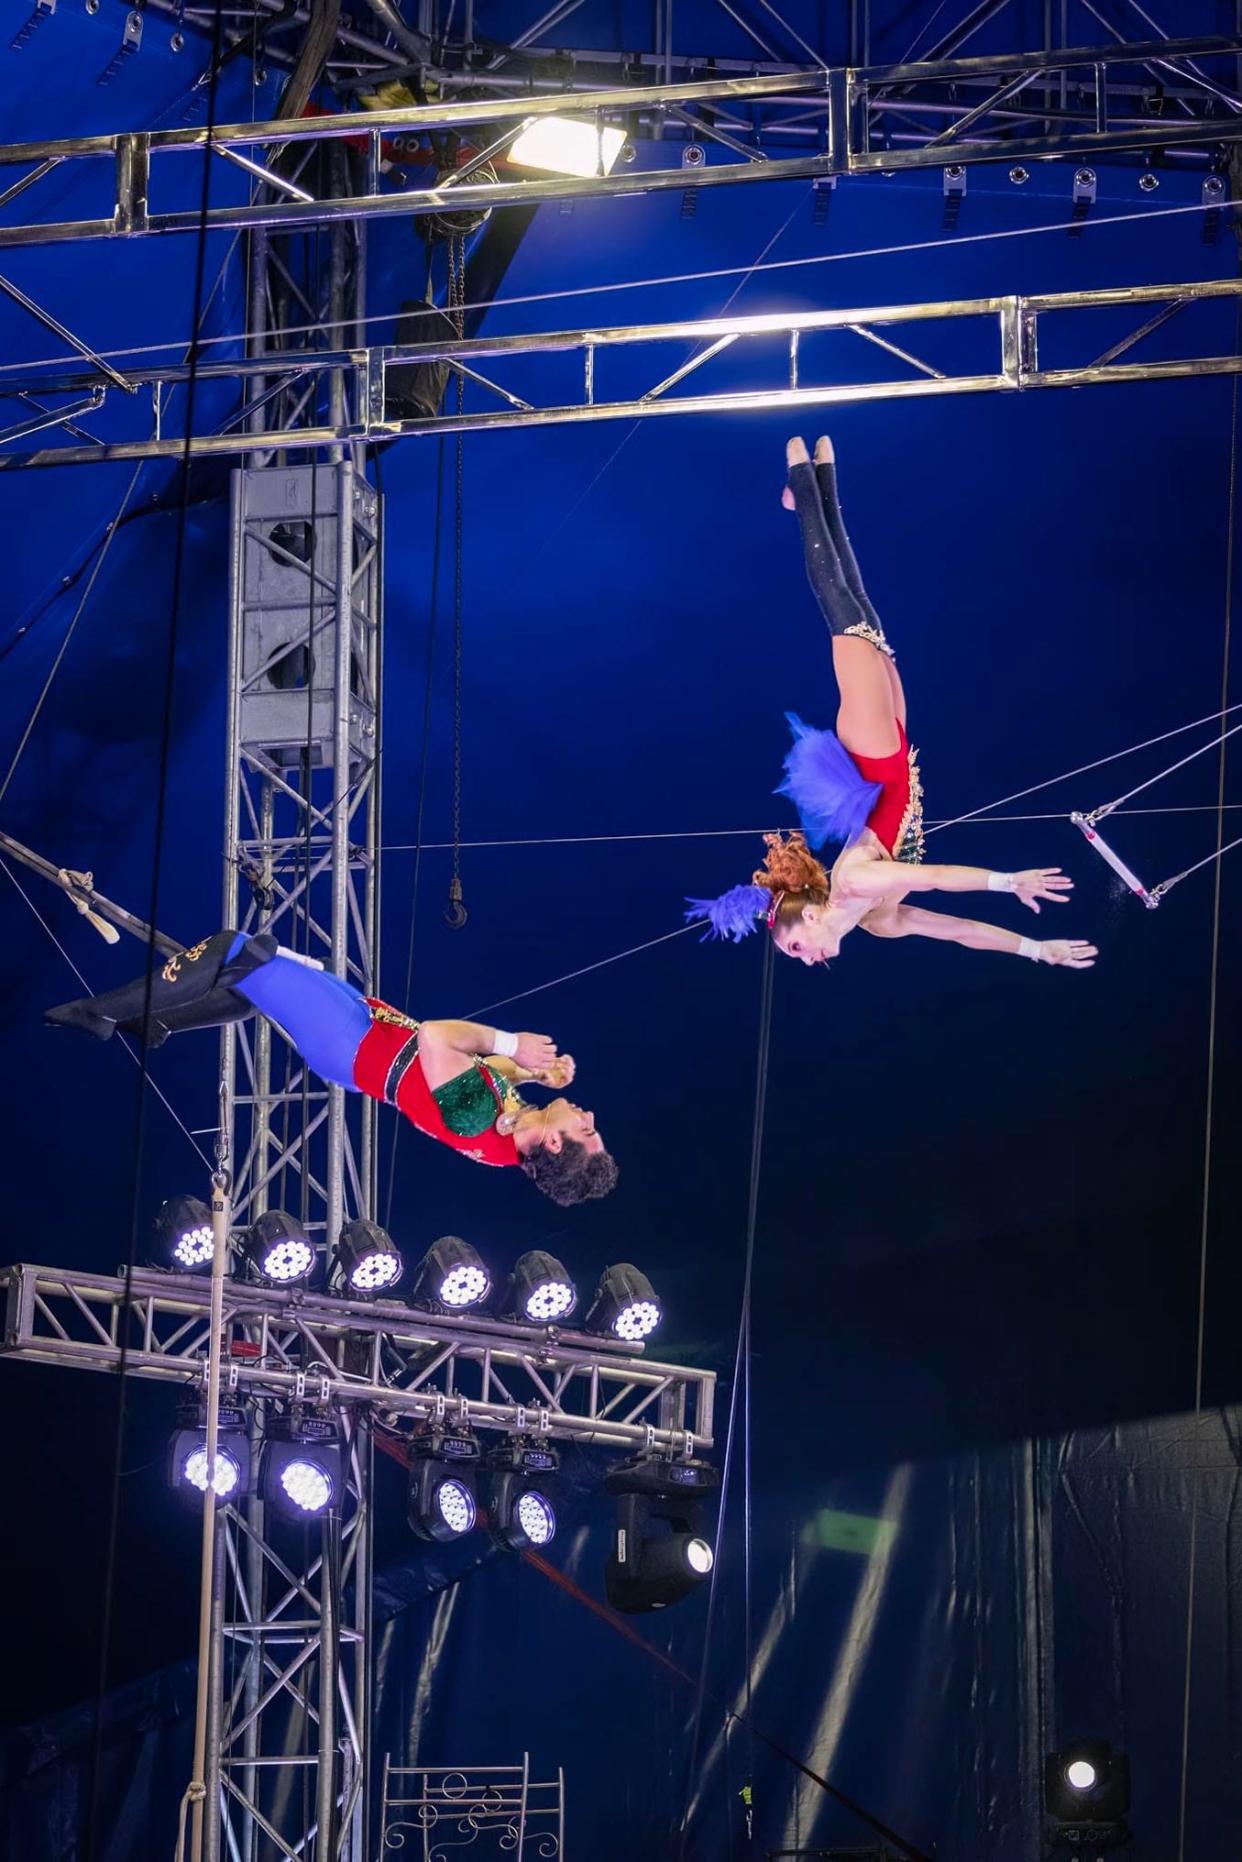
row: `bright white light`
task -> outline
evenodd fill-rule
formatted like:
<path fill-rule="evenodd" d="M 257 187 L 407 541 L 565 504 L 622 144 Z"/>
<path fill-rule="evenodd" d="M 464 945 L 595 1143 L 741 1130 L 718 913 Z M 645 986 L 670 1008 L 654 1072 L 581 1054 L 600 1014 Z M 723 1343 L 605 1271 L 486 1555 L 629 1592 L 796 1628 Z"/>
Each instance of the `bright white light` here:
<path fill-rule="evenodd" d="M 265 1278 L 277 1282 L 291 1282 L 302 1278 L 310 1272 L 314 1261 L 314 1253 L 310 1244 L 302 1238 L 280 1240 L 263 1255 L 261 1270 Z"/>
<path fill-rule="evenodd" d="M 240 1478 L 239 1464 L 228 1453 L 217 1451 L 213 1485 L 217 1498 L 227 1498 L 237 1488 Z M 201 1492 L 206 1493 L 208 1474 L 208 1459 L 205 1447 L 199 1447 L 191 1451 L 183 1466 L 183 1474 L 186 1481 Z"/>
<path fill-rule="evenodd" d="M 692 1571 L 701 1576 L 708 1574 L 711 1570 L 714 1562 L 714 1555 L 710 1545 L 704 1538 L 696 1537 L 689 1540 L 685 1548 L 685 1558 Z"/>
<path fill-rule="evenodd" d="M 598 127 L 593 123 L 557 116 L 547 116 L 530 121 L 509 148 L 509 161 L 516 165 L 571 176 L 590 177 L 611 172 L 625 141 L 625 134 L 620 128 Z"/>
<path fill-rule="evenodd" d="M 460 1308 L 475 1304 L 485 1297 L 489 1289 L 489 1281 L 486 1272 L 478 1265 L 464 1264 L 455 1267 L 441 1280 L 439 1298 L 443 1305 Z"/>
<path fill-rule="evenodd" d="M 436 1504 L 445 1525 L 454 1535 L 463 1535 L 473 1528 L 476 1518 L 476 1507 L 472 1496 L 467 1488 L 459 1481 L 449 1479 L 440 1483 L 436 1490 Z"/>
<path fill-rule="evenodd" d="M 402 1264 L 400 1256 L 394 1252 L 378 1251 L 362 1258 L 354 1267 L 350 1275 L 350 1284 L 359 1291 L 375 1291 L 392 1284 L 401 1276 Z"/>
<path fill-rule="evenodd" d="M 574 1289 L 569 1283 L 561 1281 L 546 1281 L 536 1287 L 526 1300 L 526 1316 L 533 1320 L 550 1321 L 566 1313 L 574 1302 Z"/>
<path fill-rule="evenodd" d="M 214 1249 L 211 1226 L 204 1225 L 183 1230 L 173 1249 L 175 1261 L 186 1268 L 199 1267 L 211 1259 Z"/>
<path fill-rule="evenodd" d="M 325 1470 L 318 1464 L 303 1460 L 293 1460 L 282 1469 L 280 1477 L 282 1487 L 287 1496 L 297 1506 L 310 1514 L 325 1511 L 332 1497 L 332 1482 Z"/>
<path fill-rule="evenodd" d="M 516 1510 L 519 1527 L 530 1544 L 538 1546 L 547 1544 L 554 1538 L 556 1527 L 555 1514 L 550 1502 L 541 1494 L 535 1491 L 528 1491 L 519 1497 Z"/>
<path fill-rule="evenodd" d="M 659 1323 L 661 1315 L 660 1308 L 654 1301 L 635 1300 L 622 1309 L 612 1325 L 617 1337 L 629 1341 L 638 1341 L 649 1335 Z"/>
<path fill-rule="evenodd" d="M 1079 1759 L 1071 1762 L 1066 1768 L 1065 1777 L 1072 1788 L 1082 1791 L 1091 1789 L 1097 1781 L 1097 1772 L 1095 1766 L 1085 1759 Z"/>

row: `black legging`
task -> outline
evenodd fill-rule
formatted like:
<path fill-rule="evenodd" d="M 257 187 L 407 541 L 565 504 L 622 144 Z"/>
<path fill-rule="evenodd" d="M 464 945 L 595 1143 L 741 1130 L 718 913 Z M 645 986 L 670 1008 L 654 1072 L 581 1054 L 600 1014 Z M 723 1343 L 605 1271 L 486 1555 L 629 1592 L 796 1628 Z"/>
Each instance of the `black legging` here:
<path fill-rule="evenodd" d="M 835 463 L 827 462 L 794 464 L 787 475 L 800 525 L 808 578 L 830 630 L 834 635 L 854 633 L 866 638 L 878 637 L 872 644 L 884 643 L 883 626 L 863 587 L 859 568 L 844 525 L 837 487 Z"/>

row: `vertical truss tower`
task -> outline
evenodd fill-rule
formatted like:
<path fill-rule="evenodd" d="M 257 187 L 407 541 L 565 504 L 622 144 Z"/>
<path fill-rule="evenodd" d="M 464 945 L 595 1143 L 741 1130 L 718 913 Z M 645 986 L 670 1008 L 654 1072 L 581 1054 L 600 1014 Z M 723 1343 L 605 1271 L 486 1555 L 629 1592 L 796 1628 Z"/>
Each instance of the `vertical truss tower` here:
<path fill-rule="evenodd" d="M 381 510 L 361 462 L 340 445 L 327 460 L 285 451 L 233 473 L 231 502 L 228 679 L 223 905 L 226 924 L 266 932 L 369 994 L 375 992 L 378 956 L 379 741 L 382 617 Z M 360 1405 L 332 1411 L 344 1436 L 345 1491 L 326 1519 L 300 1527 L 276 1518 L 260 1496 L 221 1513 L 212 1635 L 212 1720 L 204 1850 L 209 1862 L 362 1861 L 367 1852 L 367 1690 L 371 1559 L 371 1439 Z M 312 1077 L 280 1032 L 261 1019 L 223 1031 L 222 1068 L 232 1118 L 233 1216 L 239 1232 L 272 1207 L 297 1217 L 329 1265 L 343 1221 L 376 1213 L 375 1105 Z M 338 345 L 353 339 L 349 319 L 362 314 L 365 228 L 342 222 L 293 239 L 253 235 L 250 309 L 252 344 Z M 247 424 L 257 434 L 271 417 L 294 426 L 349 417 L 348 381 L 337 371 L 305 385 L 252 383 Z M 345 151 L 299 155 L 331 171 L 323 180 L 343 192 Z M 314 1374 L 300 1356 L 292 1408 L 315 1403 Z M 257 1442 L 271 1403 L 259 1403 L 250 1418 Z M 254 1351 L 270 1355 L 274 1340 L 255 1334 Z"/>

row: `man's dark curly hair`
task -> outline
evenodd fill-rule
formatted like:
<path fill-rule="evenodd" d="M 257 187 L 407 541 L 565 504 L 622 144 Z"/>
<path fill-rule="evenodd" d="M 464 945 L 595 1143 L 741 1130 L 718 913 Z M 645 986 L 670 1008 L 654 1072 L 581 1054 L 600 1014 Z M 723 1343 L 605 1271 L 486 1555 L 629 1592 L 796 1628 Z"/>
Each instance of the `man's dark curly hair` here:
<path fill-rule="evenodd" d="M 579 1141 L 566 1138 L 560 1151 L 553 1153 L 541 1144 L 523 1158 L 521 1168 L 540 1190 L 560 1206 L 570 1206 L 586 1200 L 598 1199 L 610 1193 L 617 1183 L 619 1171 L 615 1160 L 609 1152 L 589 1153 Z"/>

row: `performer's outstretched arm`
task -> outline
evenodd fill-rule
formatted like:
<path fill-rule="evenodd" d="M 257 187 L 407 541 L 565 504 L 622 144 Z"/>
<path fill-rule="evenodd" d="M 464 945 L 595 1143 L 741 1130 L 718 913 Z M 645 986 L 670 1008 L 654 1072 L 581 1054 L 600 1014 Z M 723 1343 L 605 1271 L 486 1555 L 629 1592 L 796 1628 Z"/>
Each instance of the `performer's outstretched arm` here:
<path fill-rule="evenodd" d="M 1022 956 L 1056 966 L 1080 969 L 1092 967 L 1098 953 L 1096 947 L 1083 940 L 1033 940 L 1003 928 L 921 908 L 901 905 L 875 926 L 864 923 L 874 934 L 887 937 L 920 936 L 959 943 L 967 948 Z"/>
<path fill-rule="evenodd" d="M 1011 893 L 1038 914 L 1041 901 L 1066 904 L 1074 882 L 1059 869 L 1034 869 L 1013 873 L 1004 873 L 970 866 L 908 863 L 866 858 L 854 859 L 847 858 L 839 863 L 834 876 L 834 895 L 838 897 L 872 898 L 877 901 L 900 898 L 912 891 L 943 891 L 947 892 L 992 891 Z"/>

